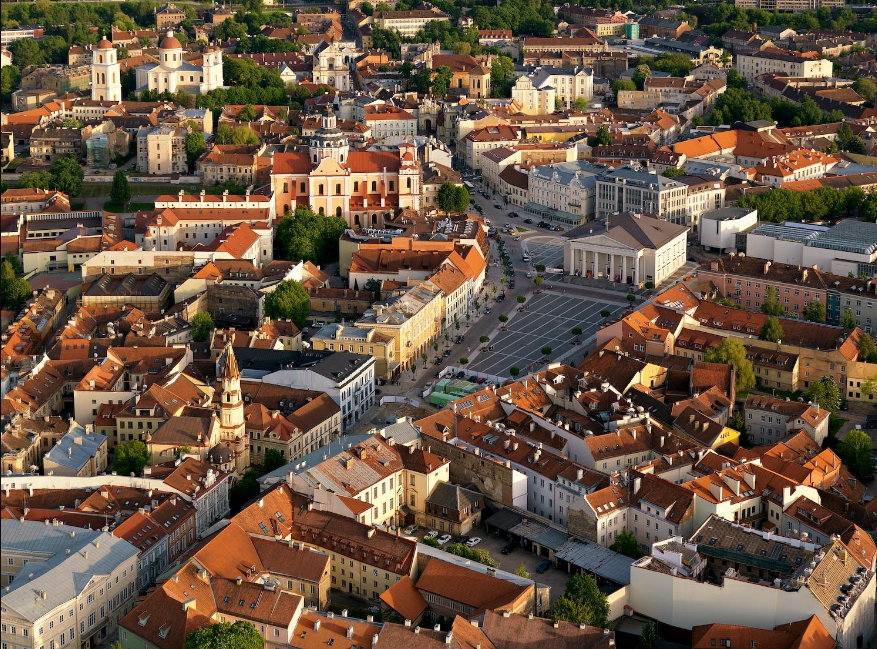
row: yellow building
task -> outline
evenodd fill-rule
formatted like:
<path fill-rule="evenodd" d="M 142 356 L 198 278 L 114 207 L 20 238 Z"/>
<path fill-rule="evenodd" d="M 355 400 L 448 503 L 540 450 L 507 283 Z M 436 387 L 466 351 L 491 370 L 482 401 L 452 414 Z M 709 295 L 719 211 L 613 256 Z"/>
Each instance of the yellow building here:
<path fill-rule="evenodd" d="M 390 298 L 382 303 L 376 303 L 356 322 L 356 326 L 363 329 L 371 329 L 391 337 L 395 345 L 395 361 L 401 371 L 410 369 L 412 365 L 423 363 L 422 355 L 428 355 L 432 344 L 438 340 L 441 334 L 442 310 L 444 299 L 443 292 L 433 284 L 427 281 L 408 289 L 404 294 Z"/>
<path fill-rule="evenodd" d="M 395 340 L 392 336 L 374 329 L 332 323 L 326 325 L 310 338 L 310 342 L 313 350 L 342 351 L 373 356 L 376 360 L 375 375 L 389 379 L 398 368 L 399 364 L 396 360 L 396 349 Z"/>

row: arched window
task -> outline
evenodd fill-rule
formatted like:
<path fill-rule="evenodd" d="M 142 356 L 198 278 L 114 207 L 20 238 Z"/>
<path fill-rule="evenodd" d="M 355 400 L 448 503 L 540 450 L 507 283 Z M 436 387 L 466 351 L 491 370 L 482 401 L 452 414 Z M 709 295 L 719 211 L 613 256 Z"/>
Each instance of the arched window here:
<path fill-rule="evenodd" d="M 411 189 L 412 185 L 411 178 L 408 178 L 406 183 L 408 189 Z"/>
<path fill-rule="evenodd" d="M 337 208 L 336 206 L 336 217 L 342 217 L 342 209 L 339 205 Z"/>
<path fill-rule="evenodd" d="M 354 225 L 360 225 L 360 219 L 359 215 L 355 215 L 354 218 Z"/>
<path fill-rule="evenodd" d="M 104 61 L 103 55 L 99 55 L 99 63 L 103 63 Z"/>
<path fill-rule="evenodd" d="M 323 207 L 320 207 L 318 211 L 320 215 L 324 215 L 325 214 L 324 209 Z"/>
<path fill-rule="evenodd" d="M 372 213 L 371 218 L 372 225 L 376 225 L 377 223 L 377 215 Z"/>

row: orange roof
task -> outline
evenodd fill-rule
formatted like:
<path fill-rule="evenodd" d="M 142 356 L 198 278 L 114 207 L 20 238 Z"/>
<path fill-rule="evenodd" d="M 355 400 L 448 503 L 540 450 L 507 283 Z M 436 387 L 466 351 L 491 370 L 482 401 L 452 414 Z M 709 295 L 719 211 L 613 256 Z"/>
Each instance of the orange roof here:
<path fill-rule="evenodd" d="M 398 581 L 380 595 L 380 599 L 388 606 L 399 614 L 406 620 L 417 621 L 427 608 L 427 604 L 409 576 L 405 575 Z"/>

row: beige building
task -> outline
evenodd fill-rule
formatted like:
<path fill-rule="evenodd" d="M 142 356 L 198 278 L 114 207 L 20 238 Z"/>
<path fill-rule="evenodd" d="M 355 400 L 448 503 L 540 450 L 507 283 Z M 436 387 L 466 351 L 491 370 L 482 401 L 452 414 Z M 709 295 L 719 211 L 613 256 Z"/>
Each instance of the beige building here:
<path fill-rule="evenodd" d="M 188 129 L 184 127 L 164 126 L 149 128 L 142 128 L 136 133 L 138 170 L 142 173 L 158 175 L 183 174 L 188 173 L 188 167 L 184 144 Z"/>
<path fill-rule="evenodd" d="M 175 27 L 186 19 L 186 15 L 184 10 L 171 3 L 166 3 L 155 12 L 157 30 L 160 31 Z"/>
<path fill-rule="evenodd" d="M 786 77 L 813 78 L 823 78 L 832 77 L 833 69 L 831 61 L 822 58 L 815 52 L 800 53 L 772 48 L 767 48 L 761 51 L 750 54 L 739 54 L 735 64 L 736 70 L 750 82 L 760 75 L 767 73 L 771 73 Z"/>
<path fill-rule="evenodd" d="M 521 107 L 521 111 L 526 114 L 543 115 L 553 113 L 559 107 L 570 109 L 578 98 L 590 102 L 593 97 L 593 71 L 587 68 L 555 68 L 551 66 L 541 66 L 527 75 L 519 77 L 512 91 L 512 97 Z"/>
<path fill-rule="evenodd" d="M 519 128 L 505 125 L 497 125 L 471 131 L 462 138 L 461 142 L 465 163 L 474 170 L 480 170 L 482 163 L 482 153 L 501 147 L 508 147 L 518 144 L 521 138 L 521 132 Z"/>
<path fill-rule="evenodd" d="M 0 636 L 4 647 L 36 647 L 97 646 L 115 632 L 120 618 L 133 608 L 138 592 L 138 550 L 131 544 L 108 533 L 59 524 L 46 525 L 42 522 L 3 519 L 0 552 L 2 556 L 3 622 Z"/>
<path fill-rule="evenodd" d="M 449 22 L 449 16 L 436 9 L 430 10 L 388 11 L 375 12 L 373 19 L 374 24 L 384 29 L 397 31 L 402 37 L 413 37 L 430 22 L 435 21 Z"/>
<path fill-rule="evenodd" d="M 431 282 L 424 282 L 410 288 L 403 294 L 375 304 L 355 323 L 358 328 L 371 329 L 393 338 L 395 345 L 395 358 L 401 371 L 405 371 L 417 364 L 423 365 L 422 355 L 431 353 L 431 345 L 439 340 L 442 330 L 442 308 L 445 294 Z"/>
<path fill-rule="evenodd" d="M 30 472 L 40 466 L 42 455 L 55 445 L 66 433 L 68 429 L 67 421 L 59 417 L 47 417 L 39 419 L 31 419 L 19 417 L 2 433 L 2 461 L 0 461 L 0 469 L 4 474 L 9 473 L 13 474 Z"/>

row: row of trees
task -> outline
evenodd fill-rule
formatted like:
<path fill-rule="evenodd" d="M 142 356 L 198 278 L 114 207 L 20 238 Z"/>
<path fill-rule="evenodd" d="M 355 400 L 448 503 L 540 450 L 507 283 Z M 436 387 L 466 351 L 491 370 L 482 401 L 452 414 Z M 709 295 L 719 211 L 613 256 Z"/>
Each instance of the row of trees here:
<path fill-rule="evenodd" d="M 831 216 L 845 214 L 851 216 L 857 216 L 871 222 L 877 222 L 877 194 L 865 195 L 861 188 L 855 187 L 840 189 L 824 187 L 815 190 L 800 192 L 779 188 L 756 194 L 745 194 L 739 198 L 738 203 L 740 207 L 758 210 L 760 220 L 777 223 L 785 221 L 819 221 Z"/>
<path fill-rule="evenodd" d="M 347 223 L 343 217 L 318 215 L 306 207 L 298 206 L 294 213 L 287 212 L 278 224 L 275 236 L 275 256 L 281 259 L 297 261 L 302 260 L 310 261 L 318 265 L 332 263 L 338 260 L 338 241 L 347 227 Z"/>
<path fill-rule="evenodd" d="M 9 252 L 0 265 L 0 308 L 11 310 L 16 312 L 22 308 L 31 294 L 31 289 L 29 283 L 19 276 L 22 270 L 17 258 Z"/>
<path fill-rule="evenodd" d="M 59 158 L 54 162 L 49 171 L 27 172 L 22 173 L 19 183 L 19 187 L 26 188 L 52 189 L 66 193 L 71 197 L 79 196 L 82 191 L 82 184 L 84 177 L 84 172 L 75 155 L 70 154 Z"/>

